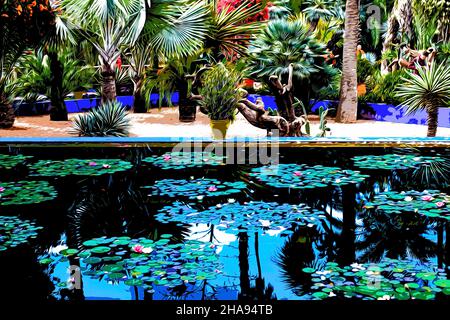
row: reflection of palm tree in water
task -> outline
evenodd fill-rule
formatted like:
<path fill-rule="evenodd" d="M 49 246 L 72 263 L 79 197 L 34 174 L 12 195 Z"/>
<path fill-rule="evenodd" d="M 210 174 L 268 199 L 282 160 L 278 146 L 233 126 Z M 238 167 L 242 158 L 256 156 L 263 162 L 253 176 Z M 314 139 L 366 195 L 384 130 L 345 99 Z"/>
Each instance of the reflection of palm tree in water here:
<path fill-rule="evenodd" d="M 259 240 L 257 231 L 255 234 L 255 252 L 258 270 L 258 275 L 255 280 L 255 286 L 252 286 L 249 274 L 249 235 L 245 232 L 241 232 L 238 234 L 239 242 L 239 257 L 240 279 L 240 283 L 241 291 L 238 295 L 238 300 L 245 301 L 269 301 L 277 298 L 273 295 L 274 288 L 269 284 L 265 287 L 265 281 L 262 276 L 262 272 L 259 255 Z"/>
<path fill-rule="evenodd" d="M 320 261 L 323 257 L 324 251 L 317 249 L 321 236 L 318 230 L 314 228 L 300 227 L 290 236 L 276 256 L 275 262 L 280 266 L 284 281 L 288 284 L 291 289 L 295 290 L 298 295 L 303 295 L 303 288 L 306 290 L 311 287 L 311 277 L 306 273 L 301 270 L 308 267 L 315 268 L 321 268 L 321 263 Z"/>
<path fill-rule="evenodd" d="M 423 236 L 429 229 L 429 224 L 426 220 L 415 215 L 401 214 L 393 216 L 381 213 L 367 213 L 363 218 L 363 227 L 358 235 L 358 240 L 356 246 L 359 253 L 359 260 L 362 262 L 379 262 L 384 258 L 401 259 L 413 257 L 423 261 L 436 255 L 437 251 L 437 244 Z"/>

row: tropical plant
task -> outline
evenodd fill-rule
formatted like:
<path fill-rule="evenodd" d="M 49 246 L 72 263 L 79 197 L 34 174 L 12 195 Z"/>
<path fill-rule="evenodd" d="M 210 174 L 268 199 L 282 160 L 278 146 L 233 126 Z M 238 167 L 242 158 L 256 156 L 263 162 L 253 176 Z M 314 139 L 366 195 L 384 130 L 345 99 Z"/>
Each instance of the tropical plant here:
<path fill-rule="evenodd" d="M 26 48 L 36 46 L 51 27 L 53 20 L 53 14 L 47 0 L 38 0 L 34 1 L 26 0 L 23 1 L 13 0 L 0 1 L 0 102 L 0 128 L 10 128 L 14 123 L 15 117 L 11 102 L 15 87 L 13 84 L 14 76 L 14 68 L 17 61 Z"/>
<path fill-rule="evenodd" d="M 36 101 L 41 94 L 49 98 L 52 93 L 51 87 L 52 81 L 52 77 L 51 62 L 48 55 L 44 54 L 43 50 L 39 50 L 35 53 L 26 55 L 19 60 L 18 67 L 19 76 L 16 81 L 16 94 L 23 97 L 26 101 Z M 57 100 L 63 103 L 68 94 L 79 89 L 87 89 L 91 88 L 93 78 L 95 74 L 95 69 L 90 66 L 86 66 L 73 55 L 71 48 L 65 48 L 62 52 L 57 55 L 59 64 L 61 64 L 63 72 L 62 77 L 57 80 L 61 82 L 61 90 L 58 90 L 58 96 Z"/>
<path fill-rule="evenodd" d="M 366 101 L 373 101 L 397 105 L 401 104 L 401 98 L 400 100 L 396 93 L 397 87 L 403 82 L 402 78 L 407 76 L 408 72 L 404 69 L 400 69 L 383 75 L 380 70 L 375 70 L 371 77 L 366 78 L 367 94 L 363 97 L 359 98 Z"/>
<path fill-rule="evenodd" d="M 428 126 L 427 136 L 432 137 L 436 136 L 438 124 L 438 108 L 450 105 L 450 66 L 442 63 L 438 65 L 433 63 L 427 68 L 417 67 L 418 74 L 409 73 L 408 77 L 404 78 L 405 84 L 398 89 L 398 97 L 404 100 L 401 105 L 406 109 L 406 114 L 413 114 L 424 109 L 428 114 L 427 122 Z"/>
<path fill-rule="evenodd" d="M 335 5 L 333 1 L 329 0 L 305 0 L 302 4 L 306 7 L 303 11 L 310 22 L 311 26 L 311 30 L 315 30 L 320 20 L 328 20 L 332 17 L 333 13 L 333 6 Z"/>
<path fill-rule="evenodd" d="M 79 135 L 77 136 L 100 137 L 112 136 L 119 137 L 125 137 L 129 135 L 130 123 L 126 109 L 118 102 L 107 102 L 107 103 L 91 110 L 87 113 L 77 116 L 73 121 L 72 133 Z"/>
<path fill-rule="evenodd" d="M 204 86 L 200 88 L 200 92 L 202 99 L 200 102 L 202 108 L 211 120 L 234 120 L 235 118 L 237 105 L 240 97 L 236 87 L 241 78 L 240 74 L 231 67 L 228 67 L 221 63 L 218 63 L 204 74 Z"/>
<path fill-rule="evenodd" d="M 252 5 L 252 0 L 246 0 L 236 7 L 226 6 L 219 8 L 217 0 L 209 0 L 210 16 L 210 28 L 204 43 L 204 51 L 216 62 L 222 60 L 222 56 L 229 57 L 236 57 L 236 55 L 244 56 L 246 53 L 247 46 L 251 40 L 255 38 L 262 26 L 262 22 L 253 20 L 254 16 L 260 14 L 262 8 L 261 4 Z"/>
<path fill-rule="evenodd" d="M 260 37 L 254 41 L 248 51 L 249 55 L 248 60 L 249 73 L 250 77 L 256 78 L 261 80 L 270 86 L 272 76 L 276 76 L 283 82 L 287 82 L 291 64 L 293 69 L 293 86 L 295 95 L 308 107 L 310 103 L 310 99 L 314 97 L 322 88 L 328 86 L 332 78 L 337 71 L 325 63 L 325 45 L 316 39 L 314 35 L 310 34 L 308 24 L 304 18 L 300 16 L 288 21 L 280 20 L 270 21 Z M 277 101 L 278 109 L 283 113 L 283 108 Z"/>
<path fill-rule="evenodd" d="M 357 118 L 357 59 L 356 52 L 359 34 L 359 0 L 346 0 L 345 19 L 345 33 L 343 51 L 343 58 L 340 101 L 337 109 L 336 122 L 348 123 L 355 122 Z"/>
<path fill-rule="evenodd" d="M 358 57 L 357 62 L 357 82 L 358 84 L 365 83 L 366 79 L 370 76 L 375 72 L 375 65 L 370 62 L 369 60 L 364 58 Z"/>

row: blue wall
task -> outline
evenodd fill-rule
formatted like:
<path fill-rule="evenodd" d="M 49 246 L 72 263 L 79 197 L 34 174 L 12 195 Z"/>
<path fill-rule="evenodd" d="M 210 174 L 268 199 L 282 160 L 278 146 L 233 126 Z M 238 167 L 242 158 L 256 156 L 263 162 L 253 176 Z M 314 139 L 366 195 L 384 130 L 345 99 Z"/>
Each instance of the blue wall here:
<path fill-rule="evenodd" d="M 362 119 L 400 123 L 426 125 L 427 114 L 425 110 L 412 115 L 405 115 L 403 109 L 394 105 L 379 103 L 368 103 L 361 106 L 359 112 L 359 118 Z M 89 99 L 69 100 L 64 101 L 69 113 L 85 112 L 94 107 L 98 106 L 100 102 L 100 98 L 87 98 Z M 41 114 L 47 114 L 50 106 L 48 101 L 31 104 L 23 104 L 15 106 L 17 115 L 23 116 Z M 450 108 L 439 108 L 439 126 L 450 128 Z M 277 109 L 274 97 L 272 96 L 249 95 L 249 100 L 255 102 L 258 97 L 262 98 L 266 109 L 271 108 L 275 110 Z M 327 108 L 337 108 L 337 101 L 325 100 L 316 102 L 310 110 L 316 114 L 320 106 Z M 132 107 L 133 103 L 133 96 L 118 96 L 117 100 L 123 104 L 128 109 Z M 152 107 L 158 107 L 159 98 L 159 94 L 152 94 L 150 98 Z M 179 101 L 178 93 L 174 93 L 172 97 L 172 102 L 175 106 Z"/>

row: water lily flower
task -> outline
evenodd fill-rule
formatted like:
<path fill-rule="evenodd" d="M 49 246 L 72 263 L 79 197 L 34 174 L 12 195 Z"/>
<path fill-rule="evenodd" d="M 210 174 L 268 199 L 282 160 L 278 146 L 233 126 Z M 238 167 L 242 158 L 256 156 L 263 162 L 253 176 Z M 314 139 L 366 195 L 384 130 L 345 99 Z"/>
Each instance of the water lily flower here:
<path fill-rule="evenodd" d="M 154 250 L 150 247 L 146 247 L 142 249 L 142 253 L 149 254 Z"/>
<path fill-rule="evenodd" d="M 102 167 L 106 169 L 108 169 L 112 167 L 108 164 L 103 164 L 103 166 Z"/>
<path fill-rule="evenodd" d="M 331 291 L 329 294 L 329 297 L 334 297 L 337 295 L 335 293 Z"/>
<path fill-rule="evenodd" d="M 89 164 L 87 165 L 91 166 L 95 166 L 98 164 L 95 162 L 89 162 Z"/>
<path fill-rule="evenodd" d="M 171 158 L 171 156 L 169 155 L 164 155 L 163 158 L 164 161 L 169 161 Z"/>
<path fill-rule="evenodd" d="M 392 298 L 388 295 L 384 295 L 384 296 L 378 298 L 377 300 L 389 300 Z"/>
<path fill-rule="evenodd" d="M 446 203 L 442 201 L 438 202 L 437 201 L 436 206 L 439 208 L 441 208 L 446 206 Z"/>
<path fill-rule="evenodd" d="M 136 253 L 143 253 L 144 247 L 141 245 L 136 245 L 131 249 Z"/>
<path fill-rule="evenodd" d="M 335 182 L 337 183 L 341 183 L 341 179 L 336 179 Z"/>
<path fill-rule="evenodd" d="M 433 200 L 433 197 L 430 195 L 424 195 L 426 196 L 422 196 L 421 199 L 425 201 L 429 201 Z"/>
<path fill-rule="evenodd" d="M 212 192 L 217 191 L 217 187 L 214 186 L 210 186 L 208 189 L 208 191 Z"/>
<path fill-rule="evenodd" d="M 295 171 L 294 174 L 296 176 L 302 176 L 303 175 L 302 172 L 298 171 Z"/>
<path fill-rule="evenodd" d="M 211 244 L 209 247 L 212 249 L 215 248 L 215 244 Z"/>
<path fill-rule="evenodd" d="M 408 202 L 409 202 L 413 200 L 413 197 L 409 196 L 407 196 L 403 199 Z"/>
<path fill-rule="evenodd" d="M 4 187 L 0 187 L 0 192 L 6 191 L 5 190 L 5 188 Z"/>

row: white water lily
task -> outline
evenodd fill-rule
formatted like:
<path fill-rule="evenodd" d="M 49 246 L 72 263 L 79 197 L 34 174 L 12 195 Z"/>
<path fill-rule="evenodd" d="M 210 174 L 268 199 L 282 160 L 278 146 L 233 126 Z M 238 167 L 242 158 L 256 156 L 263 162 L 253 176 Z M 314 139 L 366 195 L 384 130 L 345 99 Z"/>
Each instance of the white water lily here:
<path fill-rule="evenodd" d="M 384 296 L 378 298 L 377 300 L 389 300 L 392 298 L 388 295 L 384 295 Z"/>
<path fill-rule="evenodd" d="M 150 247 L 144 247 L 142 250 L 142 252 L 146 254 L 149 254 L 154 250 Z"/>
<path fill-rule="evenodd" d="M 409 196 L 407 196 L 403 199 L 408 202 L 409 202 L 413 200 L 413 197 Z"/>
<path fill-rule="evenodd" d="M 329 297 L 334 297 L 337 295 L 335 293 L 331 291 L 329 294 Z"/>

